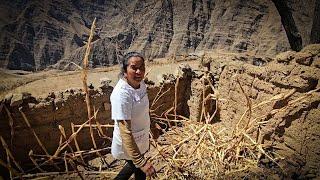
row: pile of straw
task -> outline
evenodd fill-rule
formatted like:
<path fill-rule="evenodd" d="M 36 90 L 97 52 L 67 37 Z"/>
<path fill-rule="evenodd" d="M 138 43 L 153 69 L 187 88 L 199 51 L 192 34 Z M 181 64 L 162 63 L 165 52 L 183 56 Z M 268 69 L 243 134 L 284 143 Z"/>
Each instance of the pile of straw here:
<path fill-rule="evenodd" d="M 212 179 L 233 177 L 236 176 L 241 177 L 241 172 L 252 172 L 257 171 L 262 160 L 266 159 L 279 169 L 283 173 L 282 167 L 278 163 L 280 159 L 285 159 L 275 152 L 271 144 L 267 145 L 262 143 L 262 137 L 261 128 L 271 121 L 262 121 L 269 115 L 274 115 L 285 111 L 292 108 L 313 95 L 313 93 L 319 91 L 319 88 L 302 94 L 301 96 L 288 102 L 288 104 L 280 109 L 276 109 L 261 116 L 256 118 L 251 116 L 255 109 L 286 99 L 294 94 L 297 90 L 293 89 L 285 93 L 274 96 L 268 100 L 253 105 L 244 90 L 237 76 L 235 77 L 247 102 L 247 108 L 238 121 L 233 132 L 225 132 L 226 129 L 220 127 L 216 124 L 212 124 L 211 121 L 216 114 L 217 110 L 210 116 L 205 110 L 204 106 L 207 100 L 212 99 L 216 100 L 216 107 L 218 108 L 219 97 L 218 93 L 213 87 L 208 74 L 206 74 L 203 79 L 208 82 L 212 89 L 213 93 L 203 97 L 201 117 L 205 118 L 204 122 L 194 121 L 178 116 L 183 119 L 163 119 L 155 117 L 159 123 L 172 123 L 180 122 L 180 127 L 175 126 L 158 140 L 152 140 L 152 145 L 155 149 L 155 152 L 150 159 L 154 164 L 161 164 L 158 168 L 158 178 L 163 179 Z M 172 117 L 177 115 L 171 114 Z M 169 113 L 166 117 L 170 117 Z"/>
<path fill-rule="evenodd" d="M 224 135 L 223 130 L 217 130 L 213 125 L 209 124 L 189 122 L 185 122 L 183 126 L 179 128 L 175 128 L 164 136 L 165 141 L 159 142 L 153 141 L 153 145 L 157 152 L 151 159 L 156 164 L 164 164 L 159 169 L 158 175 L 164 179 L 171 178 L 183 179 L 188 178 L 203 179 L 201 178 L 215 179 L 222 176 L 229 175 L 252 168 L 256 168 L 262 155 L 263 155 L 275 162 L 274 154 L 265 150 L 266 147 L 254 141 L 252 137 L 244 132 L 228 136 L 229 135 Z M 160 159 L 161 163 L 158 162 Z"/>

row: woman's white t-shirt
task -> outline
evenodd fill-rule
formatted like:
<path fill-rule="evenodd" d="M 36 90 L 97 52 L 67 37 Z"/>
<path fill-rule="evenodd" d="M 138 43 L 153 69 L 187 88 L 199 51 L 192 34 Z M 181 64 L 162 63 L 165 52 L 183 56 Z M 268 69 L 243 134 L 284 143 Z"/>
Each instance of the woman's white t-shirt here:
<path fill-rule="evenodd" d="M 115 122 L 112 141 L 111 152 L 114 157 L 118 159 L 126 159 L 131 160 L 127 153 L 123 147 L 122 141 L 118 124 L 117 120 L 130 120 L 131 124 L 131 128 L 134 139 L 142 155 L 149 149 L 149 135 L 150 127 L 149 106 L 149 102 L 147 94 L 145 82 L 141 81 L 139 89 L 135 89 L 128 84 L 124 79 L 120 79 L 113 90 L 110 98 L 111 102 L 111 108 L 112 118 Z"/>

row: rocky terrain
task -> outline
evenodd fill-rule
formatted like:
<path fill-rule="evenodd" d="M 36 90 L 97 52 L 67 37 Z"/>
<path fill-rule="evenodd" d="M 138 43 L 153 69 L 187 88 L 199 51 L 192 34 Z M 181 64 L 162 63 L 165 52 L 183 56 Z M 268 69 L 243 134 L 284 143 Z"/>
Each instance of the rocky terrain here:
<path fill-rule="evenodd" d="M 158 1 L 154 0 L 146 1 L 101 1 L 71 0 L 67 1 L 59 0 L 41 1 L 37 0 L 27 1 L 14 1 L 4 0 L 0 5 L 0 67 L 12 69 L 33 70 L 40 70 L 50 67 L 64 69 L 76 69 L 70 62 L 81 63 L 85 44 L 88 37 L 89 29 L 94 18 L 97 17 L 97 28 L 94 39 L 93 52 L 91 56 L 91 67 L 114 65 L 118 63 L 118 56 L 129 50 L 141 51 L 149 59 L 164 57 L 171 57 L 221 49 L 233 52 L 248 52 L 252 54 L 271 56 L 289 49 L 288 41 L 277 10 L 272 2 L 268 0 L 225 1 L 219 0 L 198 0 L 178 1 L 166 0 Z M 311 30 L 314 14 L 315 0 L 305 1 L 292 0 L 288 2 L 303 40 L 303 45 L 309 44 Z"/>

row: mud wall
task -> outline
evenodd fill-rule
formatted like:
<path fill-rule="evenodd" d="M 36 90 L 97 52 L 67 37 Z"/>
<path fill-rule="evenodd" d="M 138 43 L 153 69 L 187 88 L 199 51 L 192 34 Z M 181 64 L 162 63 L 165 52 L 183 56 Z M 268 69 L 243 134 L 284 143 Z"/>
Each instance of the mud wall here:
<path fill-rule="evenodd" d="M 255 120 L 261 122 L 260 131 L 263 139 L 255 139 L 262 143 L 276 147 L 277 152 L 284 157 L 286 157 L 286 161 L 280 162 L 280 164 L 289 177 L 294 177 L 295 174 L 304 175 L 308 174 L 308 177 L 319 176 L 319 164 L 320 156 L 319 152 L 320 136 L 320 110 L 319 106 L 320 100 L 319 85 L 320 71 L 320 45 L 312 45 L 307 47 L 300 52 L 286 52 L 278 55 L 270 62 L 266 63 L 267 59 L 258 59 L 245 57 L 239 58 L 235 58 L 229 61 L 220 61 L 218 60 L 210 62 L 213 73 L 219 73 L 216 68 L 222 66 L 222 71 L 220 71 L 217 91 L 220 99 L 218 106 L 219 109 L 220 121 L 217 125 L 227 128 L 227 133 L 232 133 L 242 116 L 249 106 L 245 96 L 250 100 L 252 109 L 250 121 Z M 247 113 L 239 125 L 243 127 L 250 117 Z M 264 105 L 253 109 L 253 107 L 262 102 L 266 102 L 272 100 Z M 312 95 L 307 95 L 309 91 L 313 91 Z M 244 91 L 243 93 L 240 86 L 242 86 Z M 305 99 L 298 99 L 307 96 Z M 280 98 L 281 94 L 285 95 Z M 293 103 L 296 100 L 300 100 Z"/>
<path fill-rule="evenodd" d="M 192 69 L 188 66 L 181 65 L 177 70 L 178 71 L 176 75 L 170 74 L 166 74 L 162 76 L 163 80 L 159 82 L 159 85 L 149 85 L 148 89 L 148 93 L 150 102 L 150 113 L 157 117 L 166 116 L 166 114 L 174 114 L 176 110 L 176 115 L 182 115 L 188 117 L 190 113 L 189 108 L 187 102 L 190 98 L 191 94 L 191 83 L 193 75 Z M 171 118 L 172 120 L 172 115 Z"/>
<path fill-rule="evenodd" d="M 32 97 L 30 93 L 9 95 L 5 101 L 1 112 L 0 123 L 1 135 L 5 140 L 18 161 L 23 163 L 29 161 L 28 154 L 31 149 L 34 154 L 45 154 L 37 142 L 31 130 L 27 125 L 20 111 L 24 113 L 32 128 L 38 136 L 39 138 L 50 154 L 54 153 L 58 147 L 61 134 L 58 126 L 60 125 L 64 127 L 68 138 L 71 134 L 71 124 L 80 125 L 85 122 L 88 118 L 85 99 L 85 95 L 80 89 L 70 89 L 63 92 L 50 93 L 45 99 Z M 106 91 L 90 90 L 92 107 L 99 111 L 97 115 L 97 120 L 102 124 L 111 124 L 110 113 L 107 105 L 110 104 L 109 97 L 113 87 L 109 87 Z M 87 150 L 93 147 L 88 128 L 81 130 L 77 138 L 81 150 Z M 111 142 L 106 139 L 99 138 L 99 137 L 95 130 L 95 137 L 100 148 L 103 144 Z M 109 129 L 104 129 L 106 134 L 110 136 L 111 134 Z M 11 120 L 12 125 L 9 124 Z"/>
<path fill-rule="evenodd" d="M 31 149 L 34 154 L 45 154 L 39 145 L 31 130 L 27 125 L 21 113 L 21 111 L 25 114 L 32 128 L 39 137 L 41 141 L 51 155 L 57 150 L 61 134 L 58 125 L 63 126 L 68 138 L 72 133 L 71 128 L 71 124 L 80 125 L 87 121 L 87 109 L 85 99 L 85 93 L 78 89 L 69 89 L 63 92 L 52 92 L 45 98 L 36 98 L 27 93 L 19 94 L 13 94 L 9 95 L 1 102 L 0 129 L 0 134 L 7 143 L 10 150 L 15 157 L 17 161 L 24 164 L 30 161 L 28 154 Z M 173 75 L 165 75 L 163 81 L 156 85 L 151 82 L 148 86 L 148 92 L 152 113 L 157 116 L 163 116 L 163 112 L 173 113 L 174 100 L 176 96 L 178 102 L 176 110 L 177 114 L 188 116 L 188 111 L 186 107 L 186 102 L 188 98 L 185 94 L 186 89 L 190 89 L 190 77 L 183 72 L 178 81 Z M 98 111 L 96 118 L 101 124 L 113 124 L 110 113 L 111 109 L 110 101 L 110 97 L 113 87 L 109 86 L 104 86 L 103 88 L 90 90 L 90 96 L 92 108 Z M 103 137 L 94 129 L 94 135 L 98 148 L 109 147 L 111 142 L 113 128 L 103 128 L 104 134 L 109 137 Z M 89 150 L 93 147 L 88 127 L 80 131 L 77 137 L 77 140 L 81 150 Z M 0 152 L 1 159 L 5 161 L 6 157 L 3 149 L 1 145 Z M 159 100 L 155 101 L 155 98 L 160 96 L 163 92 L 166 92 Z"/>

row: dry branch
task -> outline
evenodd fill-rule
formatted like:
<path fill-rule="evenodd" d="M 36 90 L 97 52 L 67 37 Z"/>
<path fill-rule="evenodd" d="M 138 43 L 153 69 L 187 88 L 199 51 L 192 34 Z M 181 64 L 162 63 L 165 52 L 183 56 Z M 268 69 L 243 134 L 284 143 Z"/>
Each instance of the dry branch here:
<path fill-rule="evenodd" d="M 7 164 L 2 160 L 0 158 L 0 165 L 1 165 L 9 170 L 9 172 L 13 173 L 12 174 L 17 176 L 21 178 L 19 179 L 24 179 L 20 173 L 18 172 L 13 168 Z"/>
<path fill-rule="evenodd" d="M 175 117 L 174 115 L 174 120 L 176 120 L 177 114 L 177 105 L 178 103 L 177 102 L 178 98 L 177 100 L 178 96 L 178 89 L 180 77 L 179 74 L 177 78 L 176 76 L 175 89 L 175 94 L 174 98 L 175 96 L 174 103 L 174 113 Z M 175 125 L 177 125 L 176 123 Z"/>
<path fill-rule="evenodd" d="M 86 95 L 85 99 L 87 107 L 88 118 L 89 120 L 90 130 L 90 134 L 93 145 L 96 150 L 97 146 L 93 135 L 93 131 L 91 126 L 92 122 L 91 116 L 92 117 L 90 100 L 90 96 L 87 83 L 88 66 L 89 62 L 89 56 L 91 48 L 91 41 L 92 41 L 95 28 L 95 26 L 96 18 L 95 18 L 92 24 L 88 41 L 83 61 L 83 64 L 82 79 L 84 91 Z"/>
<path fill-rule="evenodd" d="M 45 172 L 39 165 L 33 157 L 33 152 L 34 151 L 30 150 L 29 154 L 28 154 L 30 159 L 37 169 L 41 172 Z"/>
<path fill-rule="evenodd" d="M 78 153 L 80 150 L 79 144 L 78 144 L 76 136 L 74 137 L 74 141 L 77 151 Z M 75 129 L 74 128 L 75 126 L 72 122 L 71 125 L 72 134 L 75 133 Z M 82 156 L 82 154 L 80 154 L 80 159 L 81 157 L 82 162 L 84 162 L 84 160 Z"/>
<path fill-rule="evenodd" d="M 7 113 L 7 114 L 9 118 L 10 133 L 11 137 L 10 138 L 10 144 L 12 148 L 13 142 L 14 133 L 13 122 L 14 122 L 12 117 L 11 114 L 11 113 L 5 105 L 4 104 L 4 108 Z"/>
<path fill-rule="evenodd" d="M 28 127 L 31 131 L 36 139 L 39 145 L 45 153 L 46 155 L 50 155 L 49 154 L 47 150 L 43 144 L 34 130 L 31 126 L 28 119 L 20 107 L 19 110 L 24 120 Z"/>

